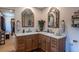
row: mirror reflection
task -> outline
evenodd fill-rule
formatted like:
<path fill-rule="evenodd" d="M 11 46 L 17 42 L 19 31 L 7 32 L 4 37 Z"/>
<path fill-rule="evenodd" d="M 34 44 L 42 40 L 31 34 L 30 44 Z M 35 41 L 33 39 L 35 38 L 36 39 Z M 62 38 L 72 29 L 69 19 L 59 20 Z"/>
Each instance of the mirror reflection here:
<path fill-rule="evenodd" d="M 25 27 L 33 27 L 34 25 L 34 15 L 32 11 L 30 10 L 32 9 L 25 9 L 22 13 L 22 26 Z"/>
<path fill-rule="evenodd" d="M 57 8 L 53 7 L 51 8 L 50 9 L 48 13 L 48 27 L 52 28 L 55 27 L 53 28 L 58 28 L 59 26 L 59 10 Z"/>

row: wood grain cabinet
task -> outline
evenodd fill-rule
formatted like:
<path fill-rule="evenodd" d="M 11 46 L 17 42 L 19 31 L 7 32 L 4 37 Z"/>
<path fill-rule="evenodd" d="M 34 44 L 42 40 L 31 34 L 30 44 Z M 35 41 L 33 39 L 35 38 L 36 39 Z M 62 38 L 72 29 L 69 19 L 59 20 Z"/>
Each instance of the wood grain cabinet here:
<path fill-rule="evenodd" d="M 16 45 L 17 43 L 16 47 L 16 51 L 31 51 L 38 48 L 38 35 L 29 35 L 25 36 L 20 36 L 16 37 Z"/>
<path fill-rule="evenodd" d="M 16 51 L 21 52 L 25 51 L 25 37 L 23 36 L 19 36 L 15 38 L 17 39 L 16 42 Z"/>
<path fill-rule="evenodd" d="M 25 41 L 25 51 L 31 51 L 32 49 L 32 35 L 28 36 L 30 35 L 26 36 Z"/>
<path fill-rule="evenodd" d="M 44 35 L 39 35 L 39 48 L 41 48 L 44 52 L 46 49 L 46 40 Z"/>
<path fill-rule="evenodd" d="M 42 42 L 41 44 L 42 40 L 41 42 L 42 39 L 40 33 L 38 36 L 38 48 L 42 48 L 41 47 Z"/>
<path fill-rule="evenodd" d="M 26 37 L 26 46 L 25 44 L 26 47 L 26 51 L 31 51 L 38 48 L 38 35 L 29 35 L 27 36 Z"/>
<path fill-rule="evenodd" d="M 44 35 L 41 35 L 41 48 L 44 52 L 46 49 L 46 40 Z"/>
<path fill-rule="evenodd" d="M 40 48 L 44 51 L 48 51 L 46 52 L 50 51 L 50 37 L 43 35 L 39 35 L 40 37 L 39 41 L 40 39 Z"/>
<path fill-rule="evenodd" d="M 46 43 L 46 50 L 44 51 L 49 52 L 50 52 L 50 49 L 51 45 L 50 47 L 51 43 L 50 37 L 46 36 L 45 35 Z"/>
<path fill-rule="evenodd" d="M 51 37 L 40 34 L 32 34 L 34 35 L 21 36 L 17 36 L 16 39 L 16 45 L 17 43 L 16 47 L 16 51 L 31 51 L 38 48 L 42 49 L 43 51 L 50 52 L 64 52 L 65 50 L 64 51 L 65 47 L 65 38 L 58 39 Z"/>
<path fill-rule="evenodd" d="M 39 38 L 37 37 L 40 35 L 36 34 L 38 35 L 32 35 L 32 48 L 33 50 L 38 48 L 38 42 Z"/>
<path fill-rule="evenodd" d="M 49 51 L 56 52 L 64 52 L 65 50 L 65 38 L 60 39 L 50 38 L 51 42 L 51 50 Z"/>

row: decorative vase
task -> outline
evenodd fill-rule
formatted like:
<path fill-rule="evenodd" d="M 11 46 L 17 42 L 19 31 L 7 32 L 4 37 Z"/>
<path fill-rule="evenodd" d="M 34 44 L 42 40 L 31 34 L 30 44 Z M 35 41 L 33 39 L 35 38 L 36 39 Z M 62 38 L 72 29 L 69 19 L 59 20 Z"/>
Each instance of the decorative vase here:
<path fill-rule="evenodd" d="M 39 20 L 38 23 L 40 31 L 43 31 L 45 21 L 43 20 Z"/>

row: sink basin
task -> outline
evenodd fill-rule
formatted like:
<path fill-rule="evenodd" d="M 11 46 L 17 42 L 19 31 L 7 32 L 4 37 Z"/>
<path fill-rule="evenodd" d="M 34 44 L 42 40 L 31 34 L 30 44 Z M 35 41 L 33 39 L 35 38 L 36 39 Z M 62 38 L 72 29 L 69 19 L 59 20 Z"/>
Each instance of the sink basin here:
<path fill-rule="evenodd" d="M 54 32 L 51 32 L 45 31 L 46 33 L 50 33 L 54 34 Z"/>
<path fill-rule="evenodd" d="M 62 36 L 62 34 L 60 33 L 54 33 L 54 35 L 58 36 Z"/>
<path fill-rule="evenodd" d="M 62 34 L 56 34 L 56 36 L 62 36 Z"/>

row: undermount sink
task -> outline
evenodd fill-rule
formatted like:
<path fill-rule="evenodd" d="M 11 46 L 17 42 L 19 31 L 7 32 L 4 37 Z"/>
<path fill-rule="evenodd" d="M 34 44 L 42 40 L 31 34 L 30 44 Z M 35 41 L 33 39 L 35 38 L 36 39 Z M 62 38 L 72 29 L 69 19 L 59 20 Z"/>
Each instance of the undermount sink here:
<path fill-rule="evenodd" d="M 45 32 L 47 33 L 54 34 L 52 35 L 58 36 L 62 36 L 64 34 L 60 33 L 50 32 Z"/>
<path fill-rule="evenodd" d="M 54 34 L 57 36 L 62 36 L 62 34 Z"/>

